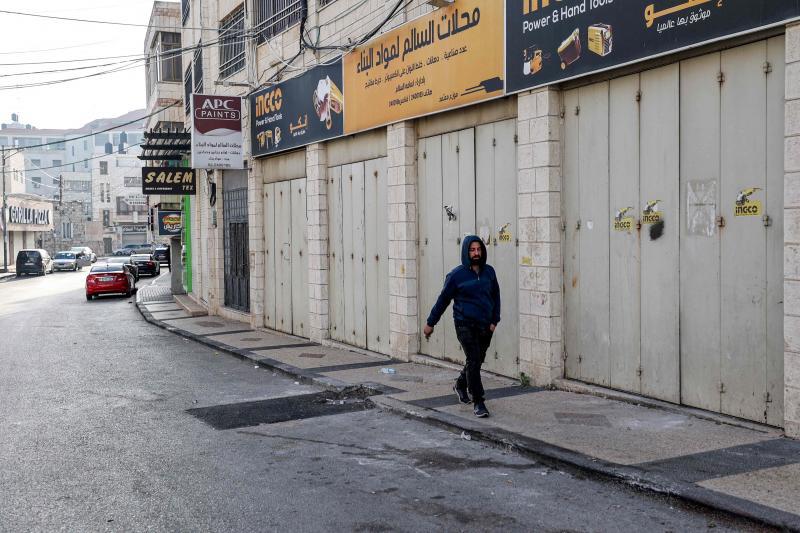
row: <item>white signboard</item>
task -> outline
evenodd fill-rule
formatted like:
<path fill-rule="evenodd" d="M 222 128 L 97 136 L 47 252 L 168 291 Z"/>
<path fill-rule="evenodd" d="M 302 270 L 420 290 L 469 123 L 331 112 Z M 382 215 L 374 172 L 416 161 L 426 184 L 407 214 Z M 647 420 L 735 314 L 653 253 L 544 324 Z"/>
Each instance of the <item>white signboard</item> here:
<path fill-rule="evenodd" d="M 228 96 L 192 94 L 192 100 L 191 111 L 193 119 L 192 135 L 191 164 L 192 168 L 211 169 L 244 169 L 242 125 L 242 97 Z"/>

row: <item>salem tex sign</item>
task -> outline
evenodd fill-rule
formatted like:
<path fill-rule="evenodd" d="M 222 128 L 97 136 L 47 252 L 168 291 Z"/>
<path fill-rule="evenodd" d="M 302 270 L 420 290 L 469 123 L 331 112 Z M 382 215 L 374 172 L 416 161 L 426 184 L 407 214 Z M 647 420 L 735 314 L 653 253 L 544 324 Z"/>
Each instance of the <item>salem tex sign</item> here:
<path fill-rule="evenodd" d="M 142 167 L 142 191 L 144 195 L 156 194 L 196 195 L 195 172 L 193 169 L 181 168 L 159 167 Z"/>

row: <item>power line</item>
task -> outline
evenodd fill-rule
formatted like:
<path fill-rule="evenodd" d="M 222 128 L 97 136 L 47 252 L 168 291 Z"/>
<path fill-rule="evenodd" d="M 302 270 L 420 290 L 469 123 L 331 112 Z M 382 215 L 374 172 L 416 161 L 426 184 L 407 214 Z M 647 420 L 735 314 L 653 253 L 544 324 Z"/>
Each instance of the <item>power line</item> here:
<path fill-rule="evenodd" d="M 112 41 L 99 41 L 97 42 L 87 43 L 78 45 L 64 46 L 56 48 L 40 49 L 30 50 L 8 51 L 0 52 L 0 55 L 5 55 L 18 54 L 23 55 L 35 53 L 54 51 L 58 51 L 68 49 L 81 48 L 91 46 L 98 44 L 104 44 Z"/>
<path fill-rule="evenodd" d="M 67 167 L 86 162 L 93 160 L 98 159 L 112 155 L 121 154 L 132 148 L 140 146 L 145 143 L 143 142 L 133 144 L 129 145 L 125 148 L 119 149 L 110 153 L 106 153 L 84 159 L 82 160 L 45 167 L 38 167 L 33 170 L 47 170 L 51 169 Z"/>
<path fill-rule="evenodd" d="M 44 74 L 48 74 L 62 72 L 81 70 L 91 69 L 123 64 L 139 60 L 133 60 L 131 61 L 124 61 L 101 64 L 68 68 L 39 71 L 25 72 L 6 74 L 0 74 L 0 78 L 20 76 Z"/>
<path fill-rule="evenodd" d="M 22 147 L 16 147 L 14 153 L 18 153 L 27 149 L 36 148 L 60 144 L 64 144 L 65 142 L 79 140 L 93 136 L 97 134 L 109 132 L 124 126 L 139 122 L 156 115 L 165 110 L 181 104 L 182 102 L 178 101 L 157 110 L 147 115 L 121 124 L 117 124 L 107 129 L 90 133 L 85 135 L 48 143 L 44 143 Z M 9 157 L 14 154 L 10 154 L 5 157 Z"/>
<path fill-rule="evenodd" d="M 74 22 L 90 23 L 132 27 L 141 27 L 159 29 L 169 29 L 178 32 L 182 29 L 204 30 L 215 31 L 215 29 L 211 28 L 182 27 L 162 26 L 155 26 L 147 24 L 141 24 L 99 20 L 65 17 L 13 11 L 5 10 L 0 10 L 0 13 L 22 16 Z"/>

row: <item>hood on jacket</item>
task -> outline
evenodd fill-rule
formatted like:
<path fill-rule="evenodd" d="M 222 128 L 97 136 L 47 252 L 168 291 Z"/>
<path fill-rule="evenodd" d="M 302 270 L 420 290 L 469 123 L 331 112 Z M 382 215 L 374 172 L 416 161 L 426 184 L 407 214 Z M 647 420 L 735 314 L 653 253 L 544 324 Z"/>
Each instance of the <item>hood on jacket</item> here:
<path fill-rule="evenodd" d="M 472 242 L 479 242 L 481 247 L 481 254 L 480 267 L 483 268 L 487 262 L 487 250 L 481 238 L 475 235 L 466 235 L 462 242 L 461 261 L 463 266 L 467 268 L 471 268 L 471 264 L 469 256 L 469 249 Z"/>

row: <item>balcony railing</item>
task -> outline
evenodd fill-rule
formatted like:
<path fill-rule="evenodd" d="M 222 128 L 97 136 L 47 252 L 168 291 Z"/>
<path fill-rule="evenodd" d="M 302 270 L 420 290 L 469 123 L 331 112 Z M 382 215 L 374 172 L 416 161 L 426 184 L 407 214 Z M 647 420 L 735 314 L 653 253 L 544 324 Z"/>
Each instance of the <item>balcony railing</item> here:
<path fill-rule="evenodd" d="M 254 0 L 255 14 L 255 29 L 258 33 L 258 42 L 260 43 L 281 33 L 293 25 L 300 22 L 302 15 L 302 11 L 305 0 Z"/>

